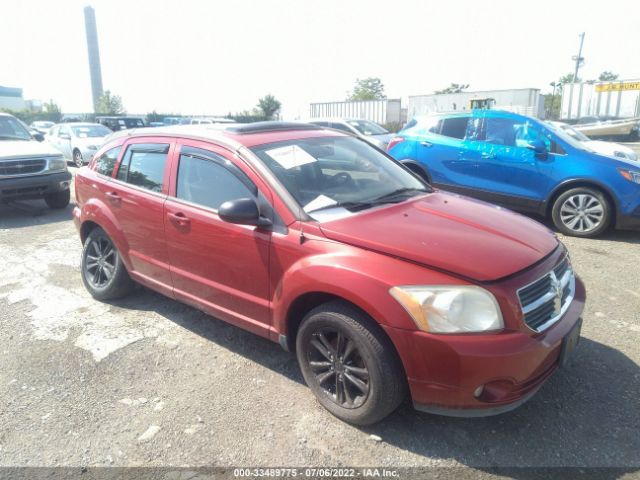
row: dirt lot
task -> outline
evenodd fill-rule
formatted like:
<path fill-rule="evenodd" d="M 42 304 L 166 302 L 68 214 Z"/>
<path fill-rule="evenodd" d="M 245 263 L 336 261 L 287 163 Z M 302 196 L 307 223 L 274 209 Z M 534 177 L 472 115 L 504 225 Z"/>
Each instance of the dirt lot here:
<path fill-rule="evenodd" d="M 338 421 L 319 406 L 303 382 L 293 355 L 273 344 L 142 288 L 125 300 L 110 304 L 93 301 L 83 288 L 79 272 L 80 243 L 70 218 L 71 210 L 52 212 L 39 202 L 24 202 L 19 206 L 0 208 L 0 466 L 123 466 L 152 465 L 299 466 L 303 465 L 404 466 L 463 466 L 482 471 L 497 466 L 621 466 L 634 473 L 640 464 L 640 233 L 616 232 L 596 240 L 563 239 L 571 252 L 575 268 L 588 287 L 588 302 L 584 316 L 583 338 L 568 369 L 558 372 L 526 406 L 502 416 L 480 419 L 455 419 L 419 413 L 406 405 L 379 425 L 360 429 Z"/>

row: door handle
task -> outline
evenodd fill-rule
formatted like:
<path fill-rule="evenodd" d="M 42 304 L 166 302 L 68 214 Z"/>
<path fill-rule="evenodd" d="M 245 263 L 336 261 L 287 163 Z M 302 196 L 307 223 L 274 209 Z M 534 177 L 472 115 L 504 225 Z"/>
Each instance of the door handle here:
<path fill-rule="evenodd" d="M 481 158 L 486 159 L 495 159 L 496 157 L 496 155 L 492 153 L 482 153 L 481 156 Z"/>
<path fill-rule="evenodd" d="M 421 145 L 425 147 L 432 147 L 433 144 L 431 142 L 425 141 L 421 141 L 420 144 Z"/>
<path fill-rule="evenodd" d="M 105 194 L 109 200 L 113 203 L 119 203 L 121 200 L 121 198 L 117 192 L 109 191 L 107 192 L 105 192 Z"/>
<path fill-rule="evenodd" d="M 169 216 L 170 220 L 174 222 L 180 226 L 186 226 L 190 224 L 190 219 L 185 215 L 181 212 L 176 212 L 178 213 L 168 213 L 168 218 Z"/>

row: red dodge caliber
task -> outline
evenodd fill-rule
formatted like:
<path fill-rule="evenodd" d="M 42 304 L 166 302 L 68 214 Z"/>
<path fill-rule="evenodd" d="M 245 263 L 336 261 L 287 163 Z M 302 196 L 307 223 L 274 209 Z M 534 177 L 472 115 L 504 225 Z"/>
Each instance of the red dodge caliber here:
<path fill-rule="evenodd" d="M 82 278 L 87 290 L 98 300 L 114 299 L 130 292 L 135 282 L 295 350 L 304 379 L 324 407 L 342 420 L 361 425 L 376 422 L 394 410 L 408 393 L 418 410 L 454 416 L 487 416 L 511 410 L 529 399 L 568 356 L 579 339 L 585 289 L 574 273 L 566 249 L 548 229 L 525 217 L 485 203 L 431 188 L 400 164 L 365 141 L 343 133 L 306 124 L 267 122 L 227 127 L 195 126 L 133 130 L 115 133 L 76 178 L 75 221 L 83 243 Z"/>

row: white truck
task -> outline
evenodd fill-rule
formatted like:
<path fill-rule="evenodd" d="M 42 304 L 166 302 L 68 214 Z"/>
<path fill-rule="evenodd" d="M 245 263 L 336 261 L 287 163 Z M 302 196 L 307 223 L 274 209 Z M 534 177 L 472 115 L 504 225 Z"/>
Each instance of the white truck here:
<path fill-rule="evenodd" d="M 59 209 L 64 208 L 69 204 L 70 196 L 71 173 L 67 170 L 67 164 L 61 153 L 46 143 L 41 143 L 35 140 L 21 122 L 11 115 L 4 113 L 0 113 L 0 202 L 7 203 L 18 200 L 43 198 L 50 208 Z"/>

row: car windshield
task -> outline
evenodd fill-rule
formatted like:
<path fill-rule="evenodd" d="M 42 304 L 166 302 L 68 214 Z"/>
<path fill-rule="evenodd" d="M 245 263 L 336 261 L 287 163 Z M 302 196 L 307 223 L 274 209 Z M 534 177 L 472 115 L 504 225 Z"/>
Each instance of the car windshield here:
<path fill-rule="evenodd" d="M 579 141 L 571 135 L 563 128 L 551 123 L 546 122 L 545 126 L 560 138 L 574 148 L 590 152 L 594 151 L 586 145 L 583 141 Z"/>
<path fill-rule="evenodd" d="M 377 135 L 388 134 L 389 132 L 385 129 L 379 125 L 373 122 L 365 120 L 348 120 L 347 123 L 358 130 L 361 134 L 366 135 Z"/>
<path fill-rule="evenodd" d="M 365 142 L 354 137 L 315 137 L 280 142 L 253 147 L 252 150 L 266 165 L 295 199 L 303 210 L 319 221 L 346 215 L 384 203 L 397 203 L 413 196 L 430 192 L 431 189 L 395 162 Z M 328 214 L 328 210 L 334 210 L 331 218 Z"/>
<path fill-rule="evenodd" d="M 9 116 L 0 116 L 0 140 L 31 140 L 32 138 L 29 132 L 16 118 Z"/>
<path fill-rule="evenodd" d="M 82 138 L 88 138 L 103 137 L 108 135 L 112 132 L 105 127 L 101 125 L 83 125 L 79 126 L 75 126 L 71 127 L 72 130 L 75 137 Z"/>
<path fill-rule="evenodd" d="M 573 128 L 568 125 L 564 125 L 560 128 L 565 132 L 572 137 L 578 141 L 583 142 L 590 141 L 589 137 L 588 137 L 582 133 Z"/>

